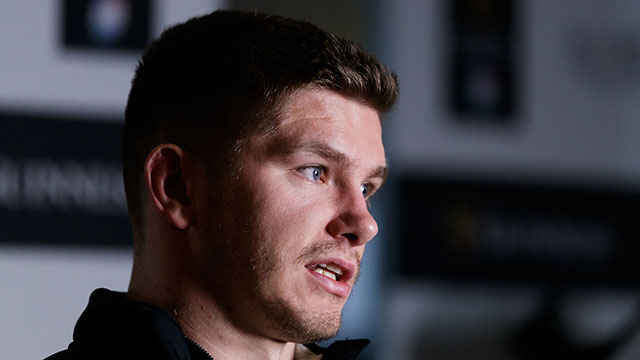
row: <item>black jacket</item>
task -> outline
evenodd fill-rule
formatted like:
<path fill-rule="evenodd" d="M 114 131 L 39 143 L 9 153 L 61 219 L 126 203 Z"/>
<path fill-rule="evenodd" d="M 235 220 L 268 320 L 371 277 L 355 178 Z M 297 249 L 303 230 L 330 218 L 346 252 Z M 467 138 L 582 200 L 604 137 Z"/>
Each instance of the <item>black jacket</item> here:
<path fill-rule="evenodd" d="M 91 295 L 89 303 L 77 322 L 74 330 L 73 341 L 68 348 L 45 359 L 46 360 L 70 360 L 81 359 L 85 360 L 118 359 L 193 360 L 212 359 L 209 354 L 193 341 L 184 335 L 174 318 L 163 310 L 152 305 L 127 299 L 125 293 L 115 292 L 104 289 L 97 289 Z M 369 339 L 337 341 L 326 349 L 313 344 L 306 346 L 316 354 L 323 353 L 323 360 L 345 360 L 356 359 L 363 348 L 369 344 Z"/>

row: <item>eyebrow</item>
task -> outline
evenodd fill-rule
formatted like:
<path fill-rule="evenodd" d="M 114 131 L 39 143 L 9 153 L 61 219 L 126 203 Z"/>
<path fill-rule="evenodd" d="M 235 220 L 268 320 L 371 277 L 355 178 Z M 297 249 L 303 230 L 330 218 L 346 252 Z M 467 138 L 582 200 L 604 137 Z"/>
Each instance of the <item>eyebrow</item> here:
<path fill-rule="evenodd" d="M 378 188 L 382 187 L 385 183 L 387 179 L 388 173 L 388 167 L 386 166 L 379 166 L 379 167 L 375 169 L 372 173 L 369 174 L 368 178 L 380 178 L 382 181 Z"/>
<path fill-rule="evenodd" d="M 354 161 L 342 152 L 321 141 L 311 140 L 304 140 L 288 138 L 283 138 L 275 142 L 275 143 L 270 150 L 282 154 L 289 155 L 299 151 L 306 152 L 310 152 L 316 154 L 321 157 L 338 163 L 344 167 L 354 166 Z M 388 170 L 387 166 L 379 166 L 368 174 L 367 178 L 378 178 L 382 179 L 381 187 L 385 182 L 388 175 Z"/>

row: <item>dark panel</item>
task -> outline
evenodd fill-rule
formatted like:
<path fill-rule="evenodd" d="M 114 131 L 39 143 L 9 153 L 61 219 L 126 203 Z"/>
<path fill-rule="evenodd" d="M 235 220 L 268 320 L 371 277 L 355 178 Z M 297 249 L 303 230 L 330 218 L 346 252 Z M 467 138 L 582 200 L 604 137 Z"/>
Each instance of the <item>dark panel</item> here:
<path fill-rule="evenodd" d="M 64 44 L 68 47 L 94 49 L 105 49 L 138 50 L 143 49 L 149 41 L 150 31 L 150 8 L 151 2 L 146 0 L 66 0 L 63 3 L 63 36 Z"/>
<path fill-rule="evenodd" d="M 308 21 L 330 32 L 361 43 L 365 40 L 362 32 L 371 3 L 354 0 L 297 1 L 283 0 L 229 0 L 229 8 L 247 11 L 260 11 Z"/>
<path fill-rule="evenodd" d="M 515 33 L 514 0 L 456 0 L 447 2 L 451 10 L 450 23 L 449 59 L 446 63 L 449 67 L 449 76 L 448 81 L 451 85 L 450 103 L 454 112 L 460 115 L 459 121 L 504 122 L 512 121 L 515 108 L 515 82 L 514 55 Z"/>
<path fill-rule="evenodd" d="M 120 140 L 123 125 L 119 122 L 101 123 L 91 119 L 65 118 L 42 115 L 32 115 L 0 113 L 0 230 L 0 242 L 23 244 L 27 243 L 97 245 L 130 245 L 131 239 L 121 175 L 120 154 Z"/>
<path fill-rule="evenodd" d="M 436 179 L 406 179 L 401 186 L 401 274 L 412 277 L 426 277 L 465 280 L 529 282 L 549 284 L 568 284 L 572 283 L 636 285 L 640 282 L 637 256 L 640 252 L 640 193 L 633 191 L 520 184 L 483 183 Z"/>

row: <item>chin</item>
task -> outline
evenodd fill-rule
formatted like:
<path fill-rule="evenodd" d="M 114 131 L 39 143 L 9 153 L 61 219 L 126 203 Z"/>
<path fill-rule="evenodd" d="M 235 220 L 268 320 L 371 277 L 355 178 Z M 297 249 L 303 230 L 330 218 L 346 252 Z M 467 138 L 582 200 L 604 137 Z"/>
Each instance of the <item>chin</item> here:
<path fill-rule="evenodd" d="M 301 326 L 304 328 L 298 328 L 298 331 L 291 331 L 293 328 L 288 329 L 289 336 L 287 341 L 297 343 L 304 344 L 316 342 L 329 339 L 336 335 L 340 327 L 340 319 L 335 324 L 331 323 L 332 324 L 325 323 L 323 327 L 315 327 Z"/>
<path fill-rule="evenodd" d="M 313 336 L 314 341 L 322 340 L 330 338 L 336 335 L 341 326 L 342 319 L 339 315 L 334 319 L 326 321 L 318 327 L 314 327 L 310 332 Z"/>
<path fill-rule="evenodd" d="M 333 337 L 338 331 L 341 325 L 341 311 L 318 311 L 319 309 L 304 311 L 296 311 L 288 306 L 267 306 L 266 310 L 267 316 L 270 320 L 274 332 L 280 334 L 279 338 L 284 341 L 304 344 L 324 340 Z"/>

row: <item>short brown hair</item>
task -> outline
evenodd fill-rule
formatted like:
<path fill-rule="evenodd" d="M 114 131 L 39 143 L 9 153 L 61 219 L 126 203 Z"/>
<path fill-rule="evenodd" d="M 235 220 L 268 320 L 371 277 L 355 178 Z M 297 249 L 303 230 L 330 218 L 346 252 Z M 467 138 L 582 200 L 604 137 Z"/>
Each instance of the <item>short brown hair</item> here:
<path fill-rule="evenodd" d="M 396 77 L 372 56 L 366 53 L 354 42 L 328 33 L 309 23 L 266 14 L 235 11 L 216 11 L 169 28 L 147 48 L 138 65 L 129 95 L 125 116 L 125 128 L 123 136 L 123 175 L 130 216 L 135 233 L 141 228 L 141 195 L 144 184 L 143 169 L 147 155 L 158 143 L 173 143 L 198 153 L 206 147 L 207 159 L 220 163 L 228 161 L 236 143 L 249 135 L 272 126 L 284 96 L 304 86 L 314 86 L 335 91 L 345 96 L 362 101 L 383 113 L 389 110 L 397 97 L 398 89 Z"/>

